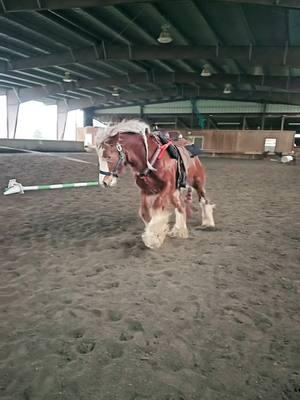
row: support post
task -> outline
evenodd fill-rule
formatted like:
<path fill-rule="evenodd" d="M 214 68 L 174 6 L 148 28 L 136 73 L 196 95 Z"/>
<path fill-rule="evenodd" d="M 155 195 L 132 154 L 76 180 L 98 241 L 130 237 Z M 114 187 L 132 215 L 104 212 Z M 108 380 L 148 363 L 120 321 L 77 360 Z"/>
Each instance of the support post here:
<path fill-rule="evenodd" d="M 194 123 L 194 104 L 193 100 L 190 100 L 191 106 L 191 129 L 193 129 Z"/>
<path fill-rule="evenodd" d="M 207 117 L 208 125 L 207 124 L 207 129 L 211 129 L 212 126 L 213 128 L 213 129 L 217 130 L 218 128 L 218 127 L 214 121 L 211 117 Z"/>
<path fill-rule="evenodd" d="M 248 129 L 248 126 L 246 116 L 245 117 L 244 115 L 243 120 L 242 130 L 244 130 Z"/>
<path fill-rule="evenodd" d="M 65 131 L 68 113 L 68 108 L 64 101 L 59 101 L 57 104 L 57 140 L 63 140 L 64 138 Z"/>
<path fill-rule="evenodd" d="M 93 126 L 94 112 L 94 108 L 92 107 L 90 107 L 83 110 L 84 114 L 83 113 L 84 123 L 84 127 L 89 126 Z"/>
<path fill-rule="evenodd" d="M 19 98 L 17 94 L 17 91 L 12 90 L 8 90 L 6 94 L 7 110 L 7 138 L 15 138 L 16 134 L 17 125 L 19 112 L 20 102 Z"/>
<path fill-rule="evenodd" d="M 285 120 L 286 116 L 284 114 L 281 118 L 281 131 L 285 130 L 284 129 Z"/>
<path fill-rule="evenodd" d="M 261 130 L 264 130 L 265 126 L 266 112 L 267 105 L 266 102 L 263 106 L 263 113 L 261 123 Z"/>

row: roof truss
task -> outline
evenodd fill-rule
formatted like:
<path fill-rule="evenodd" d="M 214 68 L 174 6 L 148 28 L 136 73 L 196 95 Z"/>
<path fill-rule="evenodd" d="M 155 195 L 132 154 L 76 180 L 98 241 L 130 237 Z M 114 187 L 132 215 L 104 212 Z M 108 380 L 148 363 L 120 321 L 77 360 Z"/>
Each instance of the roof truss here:
<path fill-rule="evenodd" d="M 31 100 L 41 100 L 47 97 L 65 93 L 69 91 L 75 91 L 79 89 L 86 89 L 118 87 L 125 87 L 131 84 L 141 84 L 150 83 L 161 86 L 166 84 L 173 85 L 211 83 L 217 85 L 223 85 L 227 82 L 237 88 L 242 84 L 247 84 L 252 85 L 259 90 L 281 91 L 288 91 L 300 92 L 300 77 L 291 78 L 287 77 L 270 77 L 247 75 L 238 75 L 220 74 L 209 77 L 202 77 L 197 73 L 176 72 L 176 73 L 153 73 L 134 73 L 122 76 L 116 75 L 109 78 L 83 79 L 70 83 L 52 84 L 18 89 L 19 98 L 23 102 Z M 180 92 L 180 85 L 178 88 Z"/>
<path fill-rule="evenodd" d="M 6 72 L 16 70 L 23 70 L 35 68 L 40 68 L 52 66 L 61 66 L 78 63 L 83 64 L 92 63 L 98 60 L 105 61 L 119 60 L 138 61 L 168 60 L 183 59 L 187 60 L 200 59 L 208 59 L 218 61 L 229 59 L 233 59 L 241 63 L 249 65 L 277 65 L 295 67 L 300 67 L 300 46 L 294 46 L 290 47 L 270 46 L 196 46 L 174 45 L 165 47 L 154 45 L 109 45 L 102 41 L 102 44 L 78 49 L 71 49 L 66 52 L 61 52 L 45 55 L 26 58 L 18 58 L 14 59 L 9 62 L 2 61 L 0 65 L 0 72 Z"/>
<path fill-rule="evenodd" d="M 139 3 L 154 3 L 158 0 L 0 0 L 0 10 L 4 13 L 26 11 L 35 11 L 63 9 L 106 6 Z M 293 8 L 300 8 L 299 0 L 212 0 L 215 1 L 219 1 L 231 3 L 244 4 L 273 6 Z M 160 0 L 159 3 L 166 2 L 173 2 L 177 0 Z"/>
<path fill-rule="evenodd" d="M 158 101 L 169 100 L 177 100 L 202 98 L 201 99 L 217 98 L 225 100 L 235 100 L 277 103 L 295 104 L 300 105 L 300 94 L 290 94 L 274 93 L 263 91 L 234 91 L 230 96 L 223 94 L 218 91 L 209 89 L 200 90 L 196 88 L 191 87 L 189 88 L 181 88 L 180 94 L 176 88 L 170 88 L 162 90 L 144 91 L 138 93 L 130 93 L 122 95 L 118 101 L 120 106 L 125 105 L 129 102 L 140 104 Z M 92 96 L 88 98 L 64 100 L 65 104 L 69 110 L 92 107 L 112 107 L 110 103 L 116 103 L 116 98 L 110 94 L 109 96 Z M 123 105 L 121 101 L 124 101 Z"/>

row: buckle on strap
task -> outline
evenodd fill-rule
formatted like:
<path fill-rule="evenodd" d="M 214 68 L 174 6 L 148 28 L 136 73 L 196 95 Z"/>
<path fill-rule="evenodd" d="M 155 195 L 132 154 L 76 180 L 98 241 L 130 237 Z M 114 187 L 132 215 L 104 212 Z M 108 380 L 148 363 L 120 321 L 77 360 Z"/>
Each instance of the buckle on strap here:
<path fill-rule="evenodd" d="M 120 153 L 122 152 L 122 147 L 120 143 L 117 143 L 116 146 L 117 151 Z"/>

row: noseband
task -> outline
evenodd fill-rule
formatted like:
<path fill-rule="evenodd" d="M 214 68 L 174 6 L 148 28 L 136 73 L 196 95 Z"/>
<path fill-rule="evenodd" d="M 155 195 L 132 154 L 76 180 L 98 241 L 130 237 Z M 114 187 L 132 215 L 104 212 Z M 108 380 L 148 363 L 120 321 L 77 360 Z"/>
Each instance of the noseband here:
<path fill-rule="evenodd" d="M 112 176 L 118 178 L 118 170 L 120 167 L 125 161 L 126 160 L 126 156 L 121 145 L 118 142 L 116 145 L 116 148 L 118 152 L 119 158 L 112 172 L 102 171 L 104 170 L 99 169 L 99 173 L 102 175 L 107 176 Z"/>

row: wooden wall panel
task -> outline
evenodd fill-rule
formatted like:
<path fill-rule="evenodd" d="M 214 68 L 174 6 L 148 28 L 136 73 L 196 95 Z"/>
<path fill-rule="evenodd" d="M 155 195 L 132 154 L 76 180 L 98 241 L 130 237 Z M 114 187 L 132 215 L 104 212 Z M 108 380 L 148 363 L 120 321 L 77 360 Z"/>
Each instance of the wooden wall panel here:
<path fill-rule="evenodd" d="M 256 130 L 192 130 L 190 131 L 177 129 L 169 131 L 171 138 L 176 139 L 180 133 L 188 139 L 201 136 L 204 138 L 203 145 L 203 150 L 210 153 L 239 154 L 262 154 L 264 150 L 265 138 L 273 138 L 277 139 L 276 147 L 276 151 L 286 153 L 293 151 L 294 143 L 294 131 Z M 84 141 L 85 134 L 88 133 L 93 135 L 93 144 L 95 144 L 95 138 L 99 128 L 88 127 L 77 129 L 77 140 Z"/>
<path fill-rule="evenodd" d="M 293 150 L 294 140 L 294 131 L 256 130 L 201 130 L 203 131 L 197 130 L 194 131 L 188 131 L 192 133 L 190 134 L 186 131 L 182 131 L 182 132 L 186 138 L 191 138 L 199 136 L 204 136 L 204 145 L 203 149 L 209 152 L 240 154 L 262 154 L 264 150 L 265 138 L 273 138 L 277 139 L 276 147 L 276 151 L 280 152 L 287 153 Z"/>

